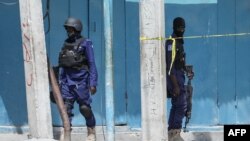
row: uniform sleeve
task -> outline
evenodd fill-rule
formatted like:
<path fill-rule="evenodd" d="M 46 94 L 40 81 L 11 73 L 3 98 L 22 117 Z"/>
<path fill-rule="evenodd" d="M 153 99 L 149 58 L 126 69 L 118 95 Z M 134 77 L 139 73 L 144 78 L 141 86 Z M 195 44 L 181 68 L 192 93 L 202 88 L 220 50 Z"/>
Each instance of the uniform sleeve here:
<path fill-rule="evenodd" d="M 90 78 L 90 86 L 97 86 L 98 77 L 98 73 L 96 67 L 94 53 L 92 41 L 88 39 L 86 39 L 85 48 L 86 46 L 85 51 L 85 55 L 87 59 L 89 70 L 90 76 L 89 80 Z"/>

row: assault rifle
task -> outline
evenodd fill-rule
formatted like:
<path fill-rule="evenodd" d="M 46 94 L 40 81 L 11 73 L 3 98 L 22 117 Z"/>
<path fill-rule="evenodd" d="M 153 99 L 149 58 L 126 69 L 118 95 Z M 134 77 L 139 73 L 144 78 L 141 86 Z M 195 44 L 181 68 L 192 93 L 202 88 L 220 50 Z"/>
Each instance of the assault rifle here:
<path fill-rule="evenodd" d="M 187 97 L 186 96 L 187 104 L 187 108 L 186 115 L 185 113 L 186 119 L 184 128 L 184 132 L 187 132 L 187 128 L 186 130 L 187 124 L 188 124 L 190 119 L 191 119 L 192 105 L 192 104 L 193 88 L 191 83 L 191 79 L 192 80 L 194 76 L 193 67 L 192 65 L 187 65 L 186 68 L 186 74 L 188 78 L 188 80 L 187 85 L 185 85 Z"/>

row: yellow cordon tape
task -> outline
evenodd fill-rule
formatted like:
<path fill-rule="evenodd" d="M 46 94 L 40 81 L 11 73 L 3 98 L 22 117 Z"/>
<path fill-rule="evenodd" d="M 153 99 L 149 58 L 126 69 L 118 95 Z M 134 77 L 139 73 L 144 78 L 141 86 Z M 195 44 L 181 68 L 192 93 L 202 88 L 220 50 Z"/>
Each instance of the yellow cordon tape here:
<path fill-rule="evenodd" d="M 141 41 L 146 40 L 166 40 L 166 38 L 162 37 L 149 38 L 145 37 L 140 37 L 140 39 Z"/>
<path fill-rule="evenodd" d="M 241 36 L 250 35 L 250 33 L 237 33 L 235 34 L 229 34 L 213 35 L 208 35 L 196 36 L 192 36 L 182 37 L 172 38 L 172 36 L 168 37 L 170 38 L 158 37 L 150 38 L 144 37 L 140 37 L 140 41 L 153 40 L 171 40 L 173 41 L 172 46 L 172 58 L 169 71 L 169 73 L 168 71 L 169 76 L 172 68 L 172 64 L 173 65 L 176 54 L 176 39 L 189 39 L 204 38 L 220 37 L 238 36 Z"/>
<path fill-rule="evenodd" d="M 191 36 L 183 37 L 184 39 L 188 39 L 201 38 L 205 38 L 220 37 L 224 37 L 235 36 L 239 36 L 250 35 L 250 33 L 236 33 L 234 34 L 228 34 L 214 35 L 210 35 L 196 36 Z"/>
<path fill-rule="evenodd" d="M 250 35 L 250 33 L 237 33 L 233 34 L 229 34 L 213 35 L 207 35 L 193 36 L 179 37 L 174 39 L 188 39 L 203 38 L 207 38 L 218 37 L 222 37 L 237 36 L 241 36 Z M 142 41 L 147 40 L 166 40 L 171 38 L 157 37 L 150 38 L 146 37 L 140 37 L 141 42 Z"/>

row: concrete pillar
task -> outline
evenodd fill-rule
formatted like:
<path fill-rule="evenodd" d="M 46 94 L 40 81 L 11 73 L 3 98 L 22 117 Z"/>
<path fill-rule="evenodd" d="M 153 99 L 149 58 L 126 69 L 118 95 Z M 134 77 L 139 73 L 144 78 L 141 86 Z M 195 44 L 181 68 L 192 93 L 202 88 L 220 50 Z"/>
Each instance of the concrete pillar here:
<path fill-rule="evenodd" d="M 166 119 L 166 71 L 164 41 L 165 33 L 164 4 L 164 0 L 140 0 L 140 40 L 141 48 L 140 52 L 141 70 L 141 92 L 142 124 L 142 141 L 167 141 L 167 133 L 166 126 L 167 128 Z"/>
<path fill-rule="evenodd" d="M 41 0 L 19 0 L 21 25 L 22 33 L 22 42 L 24 62 L 25 74 L 25 78 L 28 112 L 28 118 L 30 135 L 33 140 L 50 140 L 53 138 L 52 127 L 51 113 L 49 97 L 49 86 L 48 73 L 47 62 L 45 41 L 44 32 L 43 18 L 42 13 L 42 5 Z"/>

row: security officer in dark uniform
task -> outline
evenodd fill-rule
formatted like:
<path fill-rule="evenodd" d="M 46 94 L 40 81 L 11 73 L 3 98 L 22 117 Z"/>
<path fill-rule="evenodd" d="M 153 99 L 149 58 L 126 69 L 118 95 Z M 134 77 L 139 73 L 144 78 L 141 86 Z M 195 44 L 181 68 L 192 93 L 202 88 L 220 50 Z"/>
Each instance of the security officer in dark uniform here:
<path fill-rule="evenodd" d="M 93 47 L 92 40 L 85 38 L 81 35 L 82 28 L 82 24 L 80 20 L 75 18 L 70 17 L 65 21 L 64 26 L 67 33 L 68 37 L 65 41 L 60 53 L 59 54 L 59 68 L 60 66 L 59 80 L 60 88 L 64 102 L 70 121 L 71 122 L 74 115 L 72 111 L 74 107 L 74 103 L 76 102 L 79 104 L 79 108 L 80 112 L 85 118 L 88 132 L 87 141 L 95 141 L 96 139 L 95 127 L 96 123 L 95 117 L 93 113 L 90 105 L 92 101 L 91 95 L 95 94 L 96 90 L 98 75 L 95 63 Z"/>
<path fill-rule="evenodd" d="M 180 17 L 176 17 L 173 22 L 173 32 L 171 38 L 167 40 L 165 46 L 166 52 L 167 74 L 167 89 L 168 97 L 171 98 L 171 104 L 172 104 L 170 112 L 168 124 L 169 124 L 168 131 L 168 133 L 169 141 L 183 141 L 182 136 L 181 138 L 180 134 L 182 127 L 182 121 L 185 116 L 187 105 L 186 99 L 185 82 L 185 54 L 183 44 L 184 44 L 183 35 L 185 31 L 185 23 L 184 19 Z"/>

